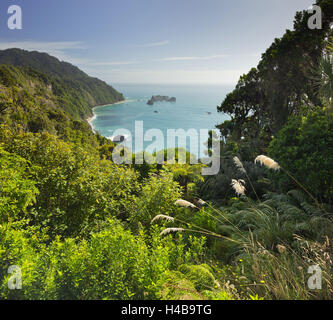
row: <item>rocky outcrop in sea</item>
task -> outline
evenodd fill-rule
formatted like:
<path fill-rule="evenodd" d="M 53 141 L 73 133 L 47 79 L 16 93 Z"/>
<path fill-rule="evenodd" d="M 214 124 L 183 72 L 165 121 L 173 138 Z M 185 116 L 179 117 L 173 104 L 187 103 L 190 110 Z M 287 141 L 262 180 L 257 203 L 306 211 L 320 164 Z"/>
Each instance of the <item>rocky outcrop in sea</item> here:
<path fill-rule="evenodd" d="M 162 101 L 169 102 L 176 102 L 176 98 L 175 97 L 171 97 L 167 96 L 155 95 L 157 96 L 152 96 L 152 97 L 147 103 L 148 105 L 152 105 L 156 102 L 164 102 Z"/>

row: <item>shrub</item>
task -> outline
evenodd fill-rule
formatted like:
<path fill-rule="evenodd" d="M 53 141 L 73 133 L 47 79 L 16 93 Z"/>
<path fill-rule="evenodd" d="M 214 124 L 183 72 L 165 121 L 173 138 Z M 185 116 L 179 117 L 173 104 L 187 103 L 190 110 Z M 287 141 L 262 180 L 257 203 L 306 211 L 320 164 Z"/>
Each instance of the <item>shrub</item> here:
<path fill-rule="evenodd" d="M 318 197 L 331 203 L 333 198 L 333 169 L 332 165 L 333 159 L 333 113 L 327 113 L 324 109 L 319 108 L 310 112 L 305 117 L 291 117 L 285 126 L 270 144 L 269 153 L 285 168 L 304 184 L 308 190 L 318 198 Z M 291 188 L 291 180 L 287 177 L 279 174 L 279 182 L 284 191 Z"/>
<path fill-rule="evenodd" d="M 36 183 L 31 179 L 31 176 L 28 162 L 24 159 L 14 154 L 7 153 L 0 145 L 0 222 L 14 221 L 23 217 L 23 214 L 27 212 L 27 208 L 35 202 L 38 190 L 35 186 Z"/>

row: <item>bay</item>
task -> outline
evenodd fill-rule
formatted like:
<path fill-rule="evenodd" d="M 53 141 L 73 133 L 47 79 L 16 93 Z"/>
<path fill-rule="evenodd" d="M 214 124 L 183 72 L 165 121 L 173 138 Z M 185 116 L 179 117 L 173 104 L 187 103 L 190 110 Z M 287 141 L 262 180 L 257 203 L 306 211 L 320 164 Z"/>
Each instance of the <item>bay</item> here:
<path fill-rule="evenodd" d="M 200 129 L 205 129 L 208 137 L 208 131 L 212 129 L 216 129 L 216 125 L 221 123 L 230 117 L 222 113 L 217 113 L 217 106 L 221 104 L 227 93 L 231 91 L 232 87 L 213 85 L 118 85 L 114 86 L 116 90 L 123 93 L 127 100 L 117 104 L 95 107 L 94 112 L 95 116 L 90 122 L 94 130 L 99 132 L 103 136 L 111 138 L 117 135 L 121 134 L 126 136 L 126 141 L 122 143 L 137 153 L 143 149 L 152 153 L 154 150 L 147 148 L 154 141 L 145 141 L 142 148 L 135 145 L 135 141 L 139 139 L 139 136 L 135 134 L 135 121 L 143 121 L 143 126 L 144 134 L 151 129 L 157 129 L 161 130 L 164 136 L 164 141 L 157 144 L 157 151 L 168 147 L 167 142 L 167 135 L 168 129 L 183 129 L 186 131 L 190 129 L 195 129 L 199 135 Z M 166 95 L 177 99 L 175 103 L 165 102 L 158 102 L 151 106 L 146 103 L 153 95 Z M 199 143 L 190 149 L 189 137 L 186 144 L 186 149 L 194 154 L 198 157 L 204 156 L 205 146 Z"/>

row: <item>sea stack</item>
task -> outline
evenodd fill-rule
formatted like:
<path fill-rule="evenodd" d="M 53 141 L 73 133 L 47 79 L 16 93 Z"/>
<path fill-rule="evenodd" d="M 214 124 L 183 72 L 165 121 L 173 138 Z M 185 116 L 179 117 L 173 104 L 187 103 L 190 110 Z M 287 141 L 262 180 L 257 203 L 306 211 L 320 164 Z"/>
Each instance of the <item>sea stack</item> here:
<path fill-rule="evenodd" d="M 157 96 L 152 96 L 152 97 L 147 103 L 148 105 L 152 105 L 156 102 L 164 102 L 162 101 L 169 102 L 176 102 L 176 98 L 175 97 L 171 97 L 167 96 L 155 95 Z"/>

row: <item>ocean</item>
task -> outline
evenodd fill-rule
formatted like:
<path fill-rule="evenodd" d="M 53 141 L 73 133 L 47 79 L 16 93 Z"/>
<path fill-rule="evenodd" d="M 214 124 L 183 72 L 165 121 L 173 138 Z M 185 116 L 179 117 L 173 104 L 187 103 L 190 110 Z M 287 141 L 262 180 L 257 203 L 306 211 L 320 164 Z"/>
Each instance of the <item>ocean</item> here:
<path fill-rule="evenodd" d="M 209 130 L 216 129 L 216 125 L 221 123 L 230 117 L 222 113 L 217 113 L 217 106 L 221 104 L 227 93 L 234 88 L 214 85 L 209 86 L 195 85 L 117 85 L 113 87 L 120 92 L 126 97 L 126 101 L 117 104 L 101 106 L 94 108 L 94 117 L 90 121 L 91 126 L 103 136 L 111 139 L 118 135 L 124 135 L 126 139 L 123 143 L 135 153 L 144 150 L 150 153 L 179 145 L 168 144 L 168 134 L 170 138 L 170 129 L 182 129 L 191 134 L 186 139 L 186 149 L 199 158 L 205 156 L 204 152 L 206 148 L 202 140 L 207 140 Z M 159 102 L 152 105 L 147 105 L 147 101 L 154 95 L 164 95 L 176 98 L 176 102 Z M 143 127 L 143 135 L 147 135 L 141 145 L 139 141 L 142 140 L 142 134 L 136 130 L 140 125 Z M 198 141 L 190 142 L 190 136 L 194 136 L 198 134 Z M 159 136 L 163 133 L 163 139 L 157 139 L 154 135 Z M 142 121 L 140 124 L 136 121 Z"/>

